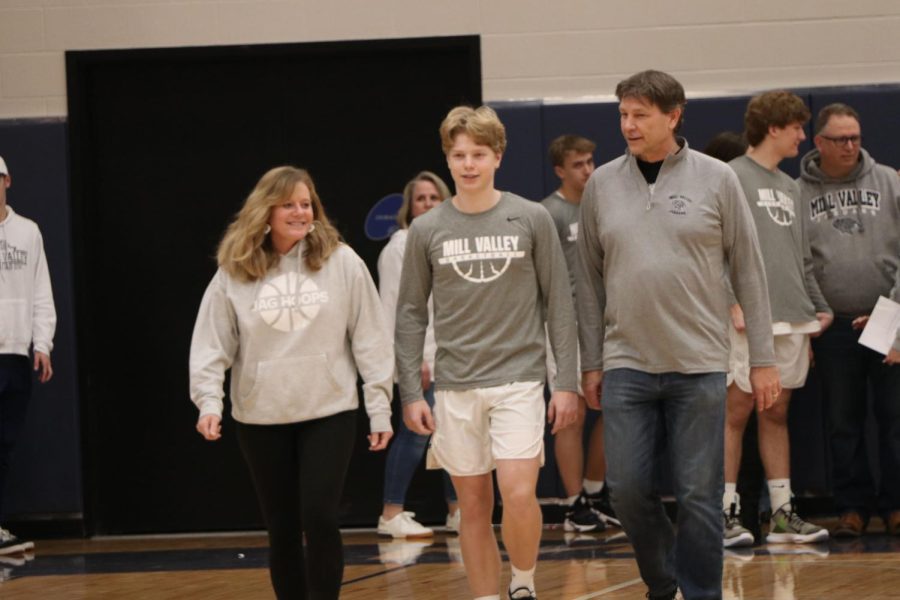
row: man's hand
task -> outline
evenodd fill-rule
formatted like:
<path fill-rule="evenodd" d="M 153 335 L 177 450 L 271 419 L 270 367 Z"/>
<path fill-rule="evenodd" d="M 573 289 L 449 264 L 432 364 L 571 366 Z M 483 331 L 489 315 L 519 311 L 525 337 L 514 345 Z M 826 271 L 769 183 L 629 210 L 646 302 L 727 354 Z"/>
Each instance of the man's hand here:
<path fill-rule="evenodd" d="M 594 410 L 600 410 L 601 406 L 602 386 L 603 370 L 594 370 L 592 371 L 584 371 L 582 374 L 582 387 L 584 394 L 585 402 L 588 407 Z"/>
<path fill-rule="evenodd" d="M 430 408 L 425 400 L 421 399 L 403 406 L 403 417 L 405 425 L 412 431 L 420 435 L 429 435 L 434 433 L 435 429 L 435 425 L 432 413 Z"/>
<path fill-rule="evenodd" d="M 39 380 L 41 383 L 45 383 L 51 379 L 53 375 L 53 371 L 50 356 L 42 352 L 36 351 L 34 353 L 34 371 L 39 371 Z"/>
<path fill-rule="evenodd" d="M 371 451 L 377 451 L 384 450 L 387 446 L 389 441 L 394 433 L 387 431 L 384 432 L 373 432 L 367 436 L 370 444 L 369 449 Z"/>
<path fill-rule="evenodd" d="M 772 407 L 782 391 L 781 384 L 777 366 L 750 367 L 750 381 L 753 397 L 756 403 L 756 408 L 759 413 Z"/>
<path fill-rule="evenodd" d="M 817 312 L 816 317 L 818 321 L 821 329 L 817 332 L 810 334 L 810 338 L 814 338 L 819 336 L 823 333 L 830 327 L 833 322 L 834 318 L 832 314 L 824 312 Z"/>
<path fill-rule="evenodd" d="M 208 441 L 215 441 L 221 438 L 221 419 L 218 415 L 208 414 L 200 417 L 198 420 L 196 427 L 197 431 Z"/>
<path fill-rule="evenodd" d="M 730 307 L 730 311 L 732 323 L 736 331 L 740 332 L 744 332 L 746 328 L 743 311 L 739 304 L 734 304 Z"/>
<path fill-rule="evenodd" d="M 869 319 L 869 315 L 865 315 L 855 318 L 851 323 L 851 327 L 855 330 L 859 330 L 864 329 Z"/>
<path fill-rule="evenodd" d="M 900 350 L 892 348 L 889 352 L 885 358 L 883 362 L 888 365 L 895 365 L 900 364 Z"/>
<path fill-rule="evenodd" d="M 555 434 L 560 430 L 574 423 L 578 419 L 579 405 L 579 400 L 578 395 L 574 392 L 557 390 L 552 393 L 547 412 L 547 418 L 548 422 L 553 424 L 551 434 Z"/>

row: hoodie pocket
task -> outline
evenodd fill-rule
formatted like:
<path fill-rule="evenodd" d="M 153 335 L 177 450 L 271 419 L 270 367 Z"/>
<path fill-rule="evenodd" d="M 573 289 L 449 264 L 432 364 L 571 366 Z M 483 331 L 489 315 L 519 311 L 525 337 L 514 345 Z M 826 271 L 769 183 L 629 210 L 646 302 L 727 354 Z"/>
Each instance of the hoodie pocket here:
<path fill-rule="evenodd" d="M 296 357 L 289 357 L 265 361 L 257 362 L 255 378 L 252 387 L 246 396 L 248 408 L 255 405 L 261 407 L 291 407 L 295 410 L 306 404 L 310 411 L 321 401 L 334 398 L 339 395 L 341 389 L 329 366 L 326 355 L 321 354 Z"/>
<path fill-rule="evenodd" d="M 21 344 L 29 344 L 31 340 L 31 336 L 26 325 L 27 318 L 26 303 L 24 299 L 0 299 L 0 344 L 8 344 L 12 345 Z"/>

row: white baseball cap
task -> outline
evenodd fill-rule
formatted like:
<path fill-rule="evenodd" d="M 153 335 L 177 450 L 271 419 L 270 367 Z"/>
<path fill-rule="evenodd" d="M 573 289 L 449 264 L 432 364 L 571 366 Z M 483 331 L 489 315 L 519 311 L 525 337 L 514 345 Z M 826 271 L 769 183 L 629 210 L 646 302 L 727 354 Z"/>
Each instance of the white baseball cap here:
<path fill-rule="evenodd" d="M 0 158 L 0 175 L 8 175 L 9 173 L 5 162 L 2 157 L 1 155 Z"/>

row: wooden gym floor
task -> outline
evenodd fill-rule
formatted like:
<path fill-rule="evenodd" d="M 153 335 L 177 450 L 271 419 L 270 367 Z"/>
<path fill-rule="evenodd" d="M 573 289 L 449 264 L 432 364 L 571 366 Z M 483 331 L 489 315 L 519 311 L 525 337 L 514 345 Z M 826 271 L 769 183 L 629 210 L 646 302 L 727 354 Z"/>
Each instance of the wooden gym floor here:
<path fill-rule="evenodd" d="M 261 533 L 237 535 L 165 536 L 38 541 L 33 556 L 0 557 L 0 599 L 64 600 L 129 598 L 142 600 L 202 598 L 206 600 L 273 598 L 266 568 L 266 541 Z M 860 539 L 813 545 L 765 545 L 726 552 L 723 587 L 725 600 L 875 599 L 900 597 L 900 538 L 873 531 Z M 351 600 L 374 599 L 408 600 L 417 599 L 469 598 L 456 536 L 439 533 L 430 541 L 404 541 L 378 537 L 372 532 L 349 531 L 344 533 L 346 566 L 341 598 Z M 545 528 L 536 579 L 541 600 L 642 599 L 646 591 L 638 574 L 631 547 L 617 528 L 600 534 L 564 534 L 558 525 Z"/>

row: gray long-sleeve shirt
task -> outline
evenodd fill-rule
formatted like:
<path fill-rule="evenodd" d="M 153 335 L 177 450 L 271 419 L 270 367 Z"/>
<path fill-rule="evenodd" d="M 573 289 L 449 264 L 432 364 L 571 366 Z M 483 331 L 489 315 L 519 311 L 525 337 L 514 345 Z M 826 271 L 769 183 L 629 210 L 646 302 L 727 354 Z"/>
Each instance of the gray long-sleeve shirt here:
<path fill-rule="evenodd" d="M 779 169 L 769 170 L 745 154 L 728 163 L 737 174 L 754 220 L 765 267 L 772 317 L 775 322 L 800 323 L 814 321 L 816 312 L 831 312 L 815 278 L 812 257 L 809 250 L 806 221 L 802 216 L 799 186 L 788 175 Z"/>
<path fill-rule="evenodd" d="M 422 398 L 420 370 L 425 332 L 428 321 L 427 302 L 430 293 L 433 297 L 435 338 L 437 345 L 434 376 L 436 389 L 468 389 L 500 385 L 516 381 L 542 381 L 546 378 L 544 319 L 559 366 L 557 389 L 576 392 L 576 328 L 568 272 L 552 219 L 542 206 L 504 191 L 496 206 L 477 214 L 461 213 L 449 200 L 414 220 L 408 237 L 401 278 L 395 332 L 395 345 L 401 400 L 405 404 Z"/>
<path fill-rule="evenodd" d="M 640 172 L 635 157 L 628 153 L 598 168 L 590 178 L 583 196 L 579 238 L 579 275 L 577 279 L 577 299 L 582 371 L 630 368 L 653 373 L 674 372 L 689 373 L 728 371 L 728 295 L 723 279 L 726 268 L 735 293 L 744 310 L 752 366 L 774 365 L 770 310 L 764 269 L 752 218 L 735 174 L 726 164 L 689 149 L 685 140 L 679 138 L 680 151 L 666 157 L 652 190 Z"/>

